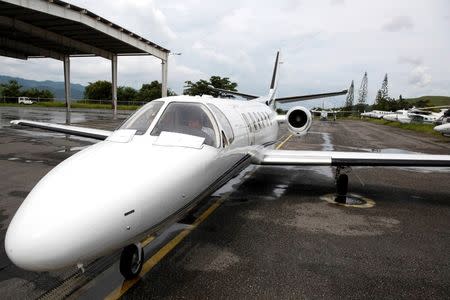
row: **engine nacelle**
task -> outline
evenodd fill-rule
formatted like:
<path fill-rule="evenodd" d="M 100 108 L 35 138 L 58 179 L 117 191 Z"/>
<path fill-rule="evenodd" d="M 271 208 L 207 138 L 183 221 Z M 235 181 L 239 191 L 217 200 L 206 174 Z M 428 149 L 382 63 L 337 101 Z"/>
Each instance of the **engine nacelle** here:
<path fill-rule="evenodd" d="M 304 107 L 298 106 L 290 109 L 286 116 L 286 122 L 288 126 L 289 131 L 294 134 L 298 136 L 302 136 L 306 134 L 310 128 L 312 124 L 312 117 L 310 111 Z"/>

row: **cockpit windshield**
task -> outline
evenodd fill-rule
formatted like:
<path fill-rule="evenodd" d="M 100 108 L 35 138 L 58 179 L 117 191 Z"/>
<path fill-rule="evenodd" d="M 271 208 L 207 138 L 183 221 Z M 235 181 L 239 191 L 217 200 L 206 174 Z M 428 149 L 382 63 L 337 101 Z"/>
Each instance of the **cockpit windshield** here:
<path fill-rule="evenodd" d="M 119 129 L 136 129 L 136 135 L 143 135 L 147 130 L 158 113 L 164 103 L 165 102 L 159 101 L 152 101 L 140 109 L 131 116 Z"/>
<path fill-rule="evenodd" d="M 151 133 L 154 136 L 159 136 L 162 131 L 186 134 L 205 138 L 204 144 L 216 147 L 217 145 L 217 140 L 211 114 L 202 104 L 196 103 L 190 103 L 174 102 L 169 104 L 161 116 Z"/>

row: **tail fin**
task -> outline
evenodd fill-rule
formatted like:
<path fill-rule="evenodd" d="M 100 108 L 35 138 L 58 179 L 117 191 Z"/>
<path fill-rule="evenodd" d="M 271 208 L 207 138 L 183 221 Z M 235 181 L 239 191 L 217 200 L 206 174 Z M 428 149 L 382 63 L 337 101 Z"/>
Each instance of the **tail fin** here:
<path fill-rule="evenodd" d="M 278 51 L 277 50 L 276 58 L 274 66 L 272 78 L 271 82 L 268 96 L 269 100 L 269 106 L 273 106 L 274 104 L 274 98 L 277 86 L 278 80 L 277 81 L 277 76 L 279 61 L 279 56 L 280 52 Z"/>

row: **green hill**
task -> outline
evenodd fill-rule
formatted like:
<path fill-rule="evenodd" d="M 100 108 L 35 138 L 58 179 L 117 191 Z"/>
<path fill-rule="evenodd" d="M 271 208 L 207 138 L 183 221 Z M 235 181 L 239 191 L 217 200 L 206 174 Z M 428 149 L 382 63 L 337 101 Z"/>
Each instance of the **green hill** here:
<path fill-rule="evenodd" d="M 439 106 L 450 105 L 450 97 L 448 96 L 421 96 L 423 97 L 405 99 L 405 100 L 413 105 L 418 107 L 431 106 Z"/>
<path fill-rule="evenodd" d="M 62 100 L 65 94 L 64 91 L 64 82 L 58 82 L 46 80 L 47 81 L 39 81 L 24 79 L 23 78 L 0 75 L 0 83 L 6 83 L 12 80 L 16 80 L 21 86 L 22 84 L 22 89 L 36 88 L 41 89 L 48 89 L 54 94 L 56 99 Z M 85 86 L 78 84 L 71 83 L 71 93 L 72 99 L 83 99 L 83 95 Z"/>

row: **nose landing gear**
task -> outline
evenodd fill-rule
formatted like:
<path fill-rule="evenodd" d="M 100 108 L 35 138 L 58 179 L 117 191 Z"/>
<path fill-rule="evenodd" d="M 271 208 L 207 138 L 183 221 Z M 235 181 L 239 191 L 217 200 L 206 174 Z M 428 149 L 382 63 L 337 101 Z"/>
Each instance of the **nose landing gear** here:
<path fill-rule="evenodd" d="M 125 247 L 122 252 L 120 259 L 120 272 L 126 279 L 130 279 L 138 276 L 142 269 L 143 264 L 144 260 L 144 254 L 143 249 L 140 244 L 132 244 Z"/>

